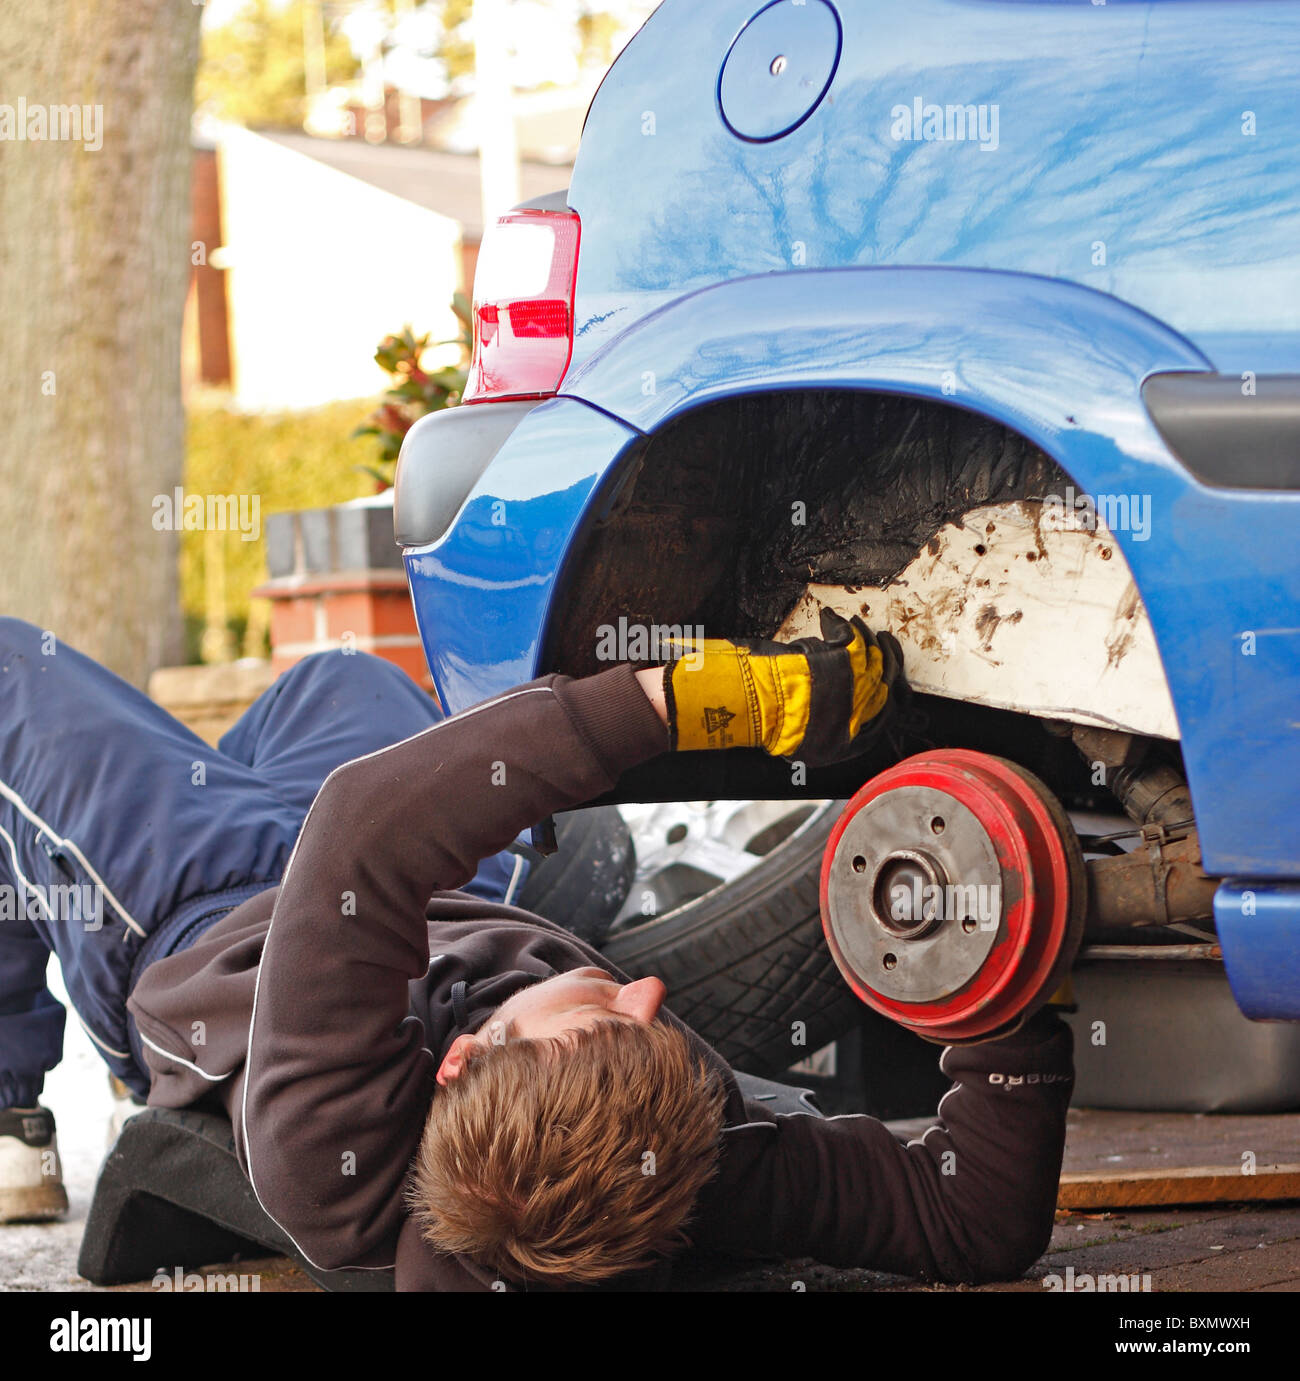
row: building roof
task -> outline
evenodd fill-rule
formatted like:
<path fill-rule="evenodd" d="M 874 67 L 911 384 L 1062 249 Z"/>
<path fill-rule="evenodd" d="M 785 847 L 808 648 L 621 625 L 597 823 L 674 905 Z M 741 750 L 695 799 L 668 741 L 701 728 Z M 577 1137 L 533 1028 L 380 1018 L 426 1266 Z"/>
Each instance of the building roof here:
<path fill-rule="evenodd" d="M 291 132 L 258 131 L 263 137 L 400 197 L 459 222 L 467 239 L 480 239 L 483 230 L 479 177 L 479 160 L 476 154 L 460 154 L 396 144 L 373 144 L 357 139 L 329 139 Z M 567 187 L 571 166 L 520 161 L 520 196 L 523 201 Z"/>

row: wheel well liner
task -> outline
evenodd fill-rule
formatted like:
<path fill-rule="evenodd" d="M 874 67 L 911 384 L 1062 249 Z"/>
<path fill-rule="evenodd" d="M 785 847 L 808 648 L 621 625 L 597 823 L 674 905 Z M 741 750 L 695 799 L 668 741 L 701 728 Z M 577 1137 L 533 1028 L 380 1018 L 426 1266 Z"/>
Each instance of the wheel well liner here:
<path fill-rule="evenodd" d="M 626 463 L 615 497 L 569 562 L 558 625 L 549 630 L 544 668 L 582 676 L 602 669 L 595 656 L 600 625 L 627 622 L 702 625 L 705 636 L 771 636 L 811 581 L 847 585 L 882 583 L 901 571 L 944 524 L 977 506 L 1062 492 L 1069 477 L 1045 452 L 1001 423 L 960 407 L 905 396 L 840 388 L 741 394 L 682 413 L 651 434 Z"/>

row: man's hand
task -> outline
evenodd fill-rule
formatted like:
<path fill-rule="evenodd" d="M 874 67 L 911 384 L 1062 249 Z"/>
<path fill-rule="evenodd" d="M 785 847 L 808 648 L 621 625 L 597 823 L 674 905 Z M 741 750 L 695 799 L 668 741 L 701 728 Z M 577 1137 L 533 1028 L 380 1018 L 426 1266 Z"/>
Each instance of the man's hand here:
<path fill-rule="evenodd" d="M 820 610 L 821 639 L 803 638 L 787 644 L 757 640 L 709 639 L 681 648 L 682 655 L 663 668 L 664 713 L 674 750 L 757 747 L 774 756 L 796 758 L 814 766 L 854 756 L 870 749 L 907 690 L 899 644 L 889 632 L 874 635 L 858 617 L 848 621 L 825 606 Z"/>

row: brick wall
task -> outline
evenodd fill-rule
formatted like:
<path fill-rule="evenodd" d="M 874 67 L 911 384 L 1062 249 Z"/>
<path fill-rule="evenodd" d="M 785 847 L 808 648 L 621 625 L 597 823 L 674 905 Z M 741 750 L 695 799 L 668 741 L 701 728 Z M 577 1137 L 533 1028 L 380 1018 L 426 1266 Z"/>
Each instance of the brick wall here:
<path fill-rule="evenodd" d="M 432 689 L 398 548 L 393 539 L 391 502 L 381 495 L 378 500 L 270 516 L 264 525 L 270 580 L 252 593 L 271 600 L 272 668 L 277 674 L 313 652 L 346 647 L 373 653 L 393 662 L 426 689 Z"/>

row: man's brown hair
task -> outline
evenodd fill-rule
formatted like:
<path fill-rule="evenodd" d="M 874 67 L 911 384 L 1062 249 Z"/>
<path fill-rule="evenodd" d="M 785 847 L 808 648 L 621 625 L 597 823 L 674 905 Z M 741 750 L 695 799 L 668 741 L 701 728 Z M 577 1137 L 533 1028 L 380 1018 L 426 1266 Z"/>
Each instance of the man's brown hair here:
<path fill-rule="evenodd" d="M 720 1076 L 706 1065 L 680 1029 L 665 1024 L 606 1018 L 554 1040 L 512 1039 L 473 1053 L 459 1077 L 436 1092 L 415 1164 L 409 1203 L 426 1239 L 439 1251 L 457 1253 L 516 1279 L 592 1283 L 649 1265 L 687 1242 L 684 1230 L 701 1189 L 716 1171 L 725 1099 Z"/>

